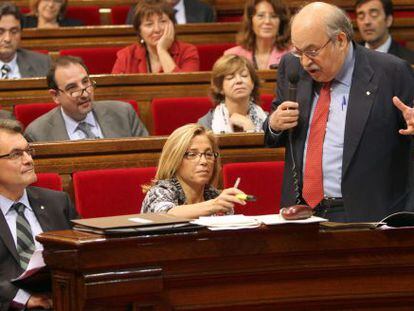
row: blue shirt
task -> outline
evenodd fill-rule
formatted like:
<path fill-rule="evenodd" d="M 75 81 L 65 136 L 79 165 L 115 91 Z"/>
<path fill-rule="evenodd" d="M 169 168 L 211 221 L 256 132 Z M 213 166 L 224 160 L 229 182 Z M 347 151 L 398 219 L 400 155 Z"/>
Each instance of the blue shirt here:
<path fill-rule="evenodd" d="M 78 124 L 81 122 L 85 122 L 89 124 L 90 127 L 92 132 L 95 136 L 99 138 L 103 138 L 103 134 L 94 116 L 92 111 L 89 112 L 84 120 L 80 121 L 80 122 L 76 121 L 66 114 L 62 108 L 60 107 L 65 124 L 66 129 L 70 140 L 77 140 L 84 139 L 86 138 L 86 134 L 80 130 L 78 128 Z"/>
<path fill-rule="evenodd" d="M 325 197 L 342 197 L 341 185 L 342 175 L 343 149 L 346 117 L 353 72 L 355 63 L 354 49 L 351 42 L 346 56 L 345 61 L 340 71 L 332 82 L 331 87 L 331 100 L 330 104 L 326 130 L 323 146 L 322 164 L 324 193 Z M 319 96 L 319 90 L 315 90 L 313 99 L 309 124 L 310 124 L 312 119 Z M 305 168 L 306 154 L 310 127 L 309 125 L 305 144 L 303 163 L 303 171 Z"/>

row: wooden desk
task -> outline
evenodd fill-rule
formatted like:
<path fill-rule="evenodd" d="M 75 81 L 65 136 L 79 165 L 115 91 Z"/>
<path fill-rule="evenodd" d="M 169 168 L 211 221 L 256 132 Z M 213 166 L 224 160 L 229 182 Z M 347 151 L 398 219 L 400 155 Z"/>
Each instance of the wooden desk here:
<path fill-rule="evenodd" d="M 317 225 L 286 225 L 276 227 L 234 231 L 188 233 L 165 235 L 106 239 L 102 236 L 71 231 L 45 232 L 36 238 L 45 246 L 44 259 L 52 271 L 55 310 L 260 310 L 411 310 L 414 302 L 414 230 L 319 232 Z"/>

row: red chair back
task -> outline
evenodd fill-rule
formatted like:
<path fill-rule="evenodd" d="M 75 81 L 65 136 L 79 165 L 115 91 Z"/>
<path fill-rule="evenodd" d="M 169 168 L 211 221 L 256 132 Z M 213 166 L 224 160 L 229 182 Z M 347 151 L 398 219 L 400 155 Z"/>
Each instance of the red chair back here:
<path fill-rule="evenodd" d="M 215 44 L 204 44 L 196 45 L 199 54 L 200 64 L 200 71 L 211 71 L 212 68 L 214 64 L 217 60 L 219 58 L 223 55 L 224 51 L 235 46 L 235 43 L 217 43 Z"/>
<path fill-rule="evenodd" d="M 100 15 L 99 10 L 99 6 L 74 6 L 68 5 L 66 13 L 66 17 L 69 18 L 76 19 L 82 21 L 85 26 L 101 25 Z"/>
<path fill-rule="evenodd" d="M 37 181 L 30 185 L 34 186 L 51 189 L 51 190 L 62 191 L 62 189 L 63 191 L 62 180 L 59 174 L 55 173 L 37 173 Z"/>
<path fill-rule="evenodd" d="M 73 182 L 76 208 L 80 215 L 85 218 L 111 216 L 140 213 L 142 201 L 145 195 L 142 192 L 141 185 L 149 183 L 155 177 L 156 167 L 147 167 L 145 168 L 127 168 L 117 169 L 95 170 L 76 172 L 73 175 Z"/>
<path fill-rule="evenodd" d="M 16 119 L 22 123 L 24 127 L 26 127 L 33 121 L 42 115 L 46 113 L 51 110 L 57 106 L 55 103 L 33 103 L 31 104 L 18 104 L 14 106 L 14 114 L 16 118 Z"/>
<path fill-rule="evenodd" d="M 241 22 L 243 17 L 242 15 L 222 15 L 217 17 L 217 22 Z"/>
<path fill-rule="evenodd" d="M 237 178 L 240 177 L 240 183 L 238 188 L 247 194 L 256 196 L 257 200 L 256 202 L 247 202 L 245 206 L 239 205 L 235 206 L 235 214 L 253 215 L 274 214 L 279 212 L 283 177 L 284 163 L 283 161 L 274 161 L 272 162 L 258 162 L 236 163 L 231 163 L 223 165 L 223 184 L 224 188 L 233 187 Z"/>
<path fill-rule="evenodd" d="M 86 66 L 88 67 L 90 74 L 106 74 L 111 73 L 114 64 L 116 60 L 116 53 L 123 47 L 97 47 L 95 48 L 84 48 L 64 49 L 59 52 L 60 55 L 69 55 L 76 56 L 82 58 Z"/>
<path fill-rule="evenodd" d="M 189 123 L 196 123 L 198 119 L 208 112 L 213 107 L 211 100 L 207 97 L 187 97 L 183 98 L 161 98 L 153 99 L 151 106 L 153 118 L 154 131 L 154 135 L 169 135 L 177 128 Z"/>
<path fill-rule="evenodd" d="M 111 18 L 112 24 L 117 25 L 122 25 L 126 24 L 126 20 L 128 13 L 130 9 L 130 6 L 124 6 L 120 5 L 122 6 L 115 6 L 111 8 Z"/>
<path fill-rule="evenodd" d="M 133 108 L 139 117 L 139 109 L 138 104 L 135 100 L 131 99 L 119 99 L 117 100 L 122 101 L 130 104 Z"/>
<path fill-rule="evenodd" d="M 274 95 L 272 94 L 261 94 L 260 97 L 261 106 L 264 111 L 270 112 L 271 108 L 271 105 L 274 98 Z"/>

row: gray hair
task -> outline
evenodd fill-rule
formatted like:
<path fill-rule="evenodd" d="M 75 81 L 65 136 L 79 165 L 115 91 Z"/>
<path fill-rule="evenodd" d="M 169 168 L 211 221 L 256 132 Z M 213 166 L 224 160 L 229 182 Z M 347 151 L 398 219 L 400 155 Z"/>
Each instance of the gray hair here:
<path fill-rule="evenodd" d="M 18 134 L 22 134 L 23 132 L 23 128 L 22 124 L 19 121 L 11 119 L 0 119 L 0 131 L 3 130 L 9 132 Z"/>
<path fill-rule="evenodd" d="M 344 32 L 348 41 L 351 41 L 353 37 L 353 28 L 352 24 L 350 20 L 344 11 L 338 7 L 332 5 L 333 9 L 332 14 L 327 17 L 325 21 L 326 23 L 326 28 L 327 36 L 334 41 L 336 37 L 340 32 Z"/>

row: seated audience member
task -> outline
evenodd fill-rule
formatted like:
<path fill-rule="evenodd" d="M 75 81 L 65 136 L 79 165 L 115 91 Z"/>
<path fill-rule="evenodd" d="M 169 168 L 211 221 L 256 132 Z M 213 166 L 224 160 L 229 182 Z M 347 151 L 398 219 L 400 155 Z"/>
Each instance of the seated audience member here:
<path fill-rule="evenodd" d="M 175 40 L 174 17 L 172 9 L 164 0 L 142 0 L 137 5 L 133 24 L 138 36 L 139 43 L 134 44 L 123 49 L 118 52 L 116 61 L 112 70 L 113 74 L 126 73 L 153 73 L 190 72 L 199 70 L 199 58 L 196 46 Z"/>
<path fill-rule="evenodd" d="M 204 23 L 215 22 L 216 18 L 215 13 L 212 7 L 203 1 L 199 0 L 166 0 L 167 3 L 171 5 L 175 13 L 175 17 L 177 24 L 196 23 Z M 132 6 L 129 11 L 126 21 L 126 24 L 133 24 L 134 14 L 135 10 L 135 6 Z"/>
<path fill-rule="evenodd" d="M 38 249 L 42 249 L 42 245 L 33 238 L 44 231 L 71 229 L 70 220 L 78 217 L 68 195 L 63 192 L 28 186 L 37 180 L 32 157 L 33 150 L 21 134 L 22 127 L 16 120 L 0 120 L 0 220 L 1 224 L 0 237 L 0 310 L 20 310 L 48 308 L 52 308 L 51 294 L 30 292 L 19 288 L 9 282 L 24 272 L 34 251 Z"/>
<path fill-rule="evenodd" d="M 80 21 L 75 19 L 70 19 L 65 17 L 66 10 L 67 4 L 67 0 L 31 0 L 30 5 L 31 13 L 23 17 L 23 28 L 52 28 L 72 26 L 81 26 L 84 24 Z"/>
<path fill-rule="evenodd" d="M 265 69 L 274 68 L 279 64 L 281 57 L 289 51 L 290 47 L 290 29 L 289 24 L 290 14 L 288 8 L 279 0 L 247 0 L 245 7 L 241 29 L 237 36 L 237 40 L 238 46 L 229 49 L 223 54 L 235 54 L 245 57 L 253 63 L 256 69 Z"/>
<path fill-rule="evenodd" d="M 391 38 L 389 30 L 393 22 L 393 5 L 391 0 L 357 0 L 355 5 L 356 15 L 356 22 L 364 44 L 367 48 L 394 55 L 405 60 L 411 64 L 414 64 L 414 52 L 406 48 Z"/>
<path fill-rule="evenodd" d="M 213 66 L 211 81 L 211 94 L 217 106 L 197 121 L 199 123 L 216 133 L 249 132 L 258 132 L 262 131 L 262 126 L 268 115 L 257 103 L 259 99 L 259 79 L 252 65 L 246 58 L 235 55 L 224 55 Z"/>
<path fill-rule="evenodd" d="M 219 176 L 220 166 L 218 144 L 212 132 L 197 124 L 188 124 L 177 129 L 169 136 L 163 148 L 159 161 L 155 180 L 149 188 L 142 204 L 141 213 L 167 213 L 187 218 L 196 218 L 221 213 L 232 214 L 235 203 L 245 205 L 244 201 L 236 198 L 235 194 L 243 194 L 243 192 L 235 188 L 227 188 L 220 193 L 215 187 Z"/>
<path fill-rule="evenodd" d="M 56 60 L 47 76 L 49 91 L 54 101 L 58 106 L 29 124 L 25 131 L 26 138 L 30 141 L 47 141 L 126 137 L 141 136 L 148 136 L 147 130 L 130 104 L 119 101 L 94 101 L 95 82 L 90 79 L 88 69 L 80 58 L 69 56 L 61 56 Z"/>
<path fill-rule="evenodd" d="M 0 79 L 11 79 L 31 77 L 46 76 L 50 66 L 51 61 L 50 56 L 19 48 L 21 37 L 21 15 L 19 9 L 12 3 L 5 2 L 5 3 L 0 4 Z"/>

